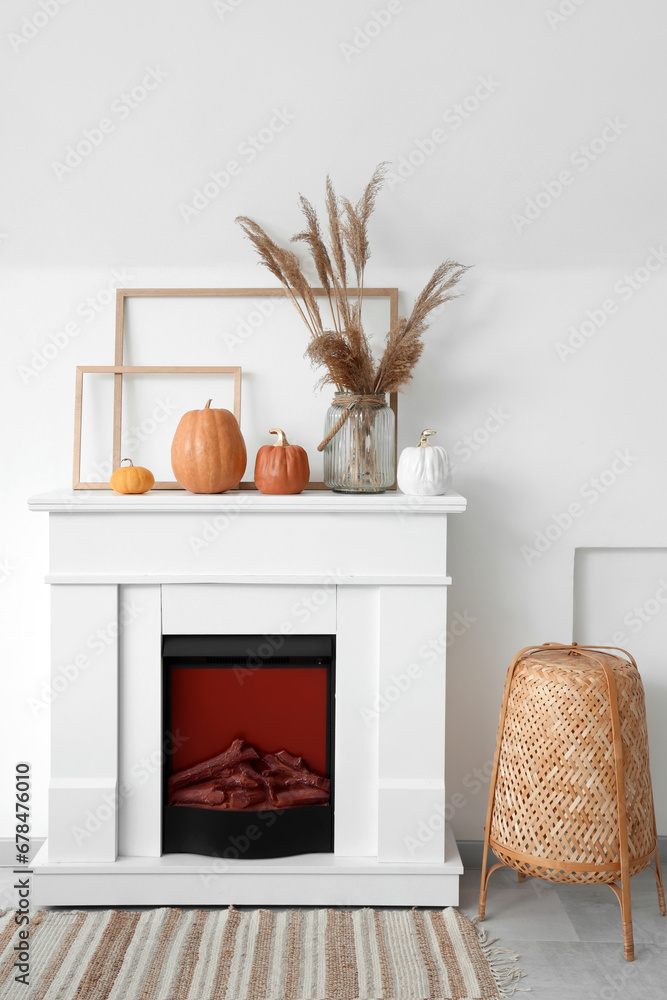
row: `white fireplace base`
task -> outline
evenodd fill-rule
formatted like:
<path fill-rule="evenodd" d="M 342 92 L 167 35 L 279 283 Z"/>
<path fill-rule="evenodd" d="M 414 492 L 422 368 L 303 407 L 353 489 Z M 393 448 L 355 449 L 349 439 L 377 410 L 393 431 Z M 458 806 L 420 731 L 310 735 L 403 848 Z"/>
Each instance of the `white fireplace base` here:
<path fill-rule="evenodd" d="M 327 854 L 304 855 L 278 859 L 228 862 L 196 855 L 169 855 L 153 858 L 120 857 L 112 864 L 48 863 L 48 840 L 41 848 L 33 863 L 35 873 L 34 896 L 38 906 L 165 906 L 169 905 L 192 906 L 252 905 L 263 906 L 428 906 L 441 907 L 458 905 L 459 877 L 464 871 L 451 828 L 446 825 L 445 860 L 443 864 L 381 863 L 372 858 L 343 858 Z"/>
<path fill-rule="evenodd" d="M 445 675 L 447 612 L 446 538 L 448 514 L 464 511 L 467 502 L 458 494 L 413 499 L 398 493 L 375 496 L 345 496 L 322 492 L 280 498 L 247 492 L 208 496 L 159 491 L 137 496 L 65 491 L 32 498 L 31 509 L 49 511 L 52 657 L 51 756 L 48 841 L 36 860 L 35 902 L 39 905 L 221 905 L 455 905 L 462 868 L 452 835 L 445 836 Z M 334 854 L 255 861 L 162 854 L 162 767 L 165 761 L 162 716 L 162 637 L 170 634 L 335 635 Z"/>

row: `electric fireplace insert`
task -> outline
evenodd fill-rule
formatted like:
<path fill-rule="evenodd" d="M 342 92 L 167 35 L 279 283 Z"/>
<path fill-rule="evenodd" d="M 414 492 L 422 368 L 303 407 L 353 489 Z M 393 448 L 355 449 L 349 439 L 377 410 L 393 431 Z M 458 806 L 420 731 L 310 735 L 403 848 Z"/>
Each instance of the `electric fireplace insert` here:
<path fill-rule="evenodd" d="M 333 772 L 334 636 L 170 635 L 163 638 L 163 729 L 173 751 L 166 759 L 163 776 L 163 853 L 191 853 L 231 859 L 266 858 L 333 851 L 334 776 Z"/>

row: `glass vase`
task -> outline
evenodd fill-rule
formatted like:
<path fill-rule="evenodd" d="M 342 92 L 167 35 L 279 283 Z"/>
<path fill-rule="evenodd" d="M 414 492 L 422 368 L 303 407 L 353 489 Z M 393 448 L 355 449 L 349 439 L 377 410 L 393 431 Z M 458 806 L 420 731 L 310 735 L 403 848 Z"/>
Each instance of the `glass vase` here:
<path fill-rule="evenodd" d="M 324 448 L 324 483 L 329 488 L 340 493 L 381 493 L 393 485 L 395 478 L 395 419 L 393 411 L 387 404 L 385 394 L 336 394 L 326 416 L 325 423 L 325 439 L 342 419 L 346 418 Z"/>

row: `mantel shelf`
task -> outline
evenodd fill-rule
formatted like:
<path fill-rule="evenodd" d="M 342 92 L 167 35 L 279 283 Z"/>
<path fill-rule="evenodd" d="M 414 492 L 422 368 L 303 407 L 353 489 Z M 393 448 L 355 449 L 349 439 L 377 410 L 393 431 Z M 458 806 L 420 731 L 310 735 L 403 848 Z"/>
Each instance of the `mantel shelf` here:
<path fill-rule="evenodd" d="M 283 496 L 266 495 L 253 491 L 232 491 L 222 494 L 194 494 L 184 491 L 154 491 L 139 495 L 121 495 L 109 490 L 93 490 L 87 491 L 57 490 L 31 497 L 28 501 L 30 510 L 57 513 L 222 513 L 226 512 L 295 513 L 344 513 L 443 514 L 464 512 L 467 505 L 466 499 L 457 493 L 450 492 L 443 496 L 425 497 L 408 496 L 398 491 L 375 495 L 352 495 L 338 494 L 331 491 L 306 491 L 300 494 Z"/>

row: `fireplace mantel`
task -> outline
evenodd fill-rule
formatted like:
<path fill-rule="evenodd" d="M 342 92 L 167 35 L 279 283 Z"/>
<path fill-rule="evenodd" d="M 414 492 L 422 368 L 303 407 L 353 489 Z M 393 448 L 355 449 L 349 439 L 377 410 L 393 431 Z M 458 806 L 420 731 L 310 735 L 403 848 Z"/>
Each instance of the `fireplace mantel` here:
<path fill-rule="evenodd" d="M 57 513 L 107 513 L 139 512 L 154 513 L 185 512 L 206 513 L 232 511 L 287 513 L 356 513 L 409 513 L 440 514 L 464 512 L 467 501 L 457 493 L 451 492 L 443 496 L 421 497 L 408 496 L 397 491 L 374 495 L 339 494 L 326 490 L 306 491 L 297 495 L 265 495 L 253 490 L 228 491 L 222 494 L 194 494 L 180 490 L 155 490 L 139 495 L 121 495 L 108 490 L 57 490 L 29 498 L 28 503 L 30 510 Z"/>
<path fill-rule="evenodd" d="M 52 589 L 52 750 L 48 840 L 37 859 L 36 901 L 41 905 L 264 904 L 454 905 L 458 900 L 458 878 L 462 870 L 454 839 L 445 829 L 446 804 L 444 778 L 446 603 L 450 581 L 446 567 L 447 515 L 465 511 L 466 500 L 457 494 L 419 498 L 394 493 L 358 497 L 315 490 L 295 496 L 265 496 L 248 490 L 210 496 L 160 490 L 138 496 L 120 496 L 104 490 L 62 491 L 30 498 L 30 509 L 49 512 L 50 557 L 47 580 Z M 161 854 L 162 697 L 162 637 L 171 634 L 277 634 L 335 634 L 336 640 L 335 777 L 334 853 L 264 861 Z"/>

